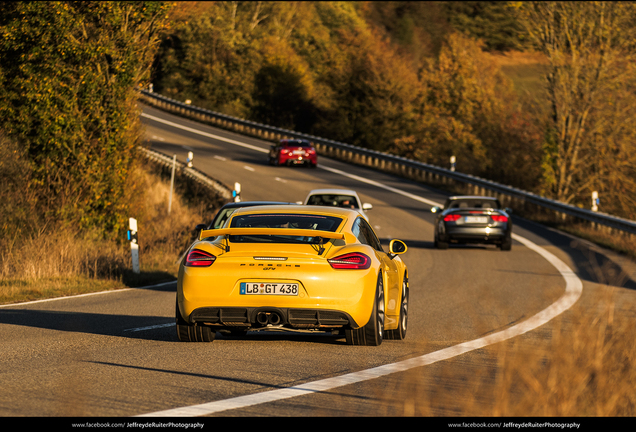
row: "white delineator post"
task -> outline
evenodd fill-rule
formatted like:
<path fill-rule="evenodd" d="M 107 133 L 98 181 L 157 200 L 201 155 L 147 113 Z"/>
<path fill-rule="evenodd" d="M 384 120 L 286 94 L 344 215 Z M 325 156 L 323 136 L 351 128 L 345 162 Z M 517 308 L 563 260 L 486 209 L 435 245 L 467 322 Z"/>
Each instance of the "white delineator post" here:
<path fill-rule="evenodd" d="M 241 200 L 240 194 L 241 192 L 241 184 L 235 181 L 233 195 L 235 203 L 236 202 L 240 202 Z"/>
<path fill-rule="evenodd" d="M 129 218 L 129 224 L 128 239 L 130 242 L 132 261 L 132 267 L 133 273 L 138 274 L 140 273 L 139 260 L 139 250 L 137 230 L 138 230 L 137 224 L 137 220 L 133 218 Z"/>
<path fill-rule="evenodd" d="M 595 212 L 598 211 L 598 206 L 600 203 L 600 201 L 598 191 L 593 191 L 592 194 L 592 206 L 591 210 Z"/>
<path fill-rule="evenodd" d="M 168 212 L 170 215 L 171 210 L 172 198 L 174 186 L 174 181 L 176 165 L 176 154 L 174 154 L 173 157 L 173 163 L 171 177 L 171 183 L 169 197 L 169 205 Z"/>

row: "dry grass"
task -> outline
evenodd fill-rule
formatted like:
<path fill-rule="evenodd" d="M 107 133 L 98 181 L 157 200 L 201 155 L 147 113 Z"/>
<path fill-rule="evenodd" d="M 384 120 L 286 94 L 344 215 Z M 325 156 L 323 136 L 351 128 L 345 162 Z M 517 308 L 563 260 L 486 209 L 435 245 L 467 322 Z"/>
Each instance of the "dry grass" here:
<path fill-rule="evenodd" d="M 532 65 L 537 64 L 548 65 L 549 61 L 546 55 L 542 53 L 534 51 L 508 51 L 506 52 L 497 52 L 489 53 L 485 52 L 485 54 L 495 61 L 500 67 L 511 66 Z"/>
<path fill-rule="evenodd" d="M 549 417 L 611 417 L 636 415 L 636 346 L 633 342 L 633 322 L 636 312 L 632 294 L 629 302 L 613 297 L 621 289 L 607 288 L 603 294 L 558 318 L 554 322 L 523 336 L 437 364 L 409 371 L 382 394 L 396 399 L 386 402 L 388 407 L 382 415 L 417 416 Z"/>
<path fill-rule="evenodd" d="M 79 234 L 68 228 L 51 227 L 20 242 L 5 241 L 0 251 L 0 303 L 7 303 L 121 288 L 127 286 L 137 286 L 175 279 L 178 271 L 177 259 L 193 238 L 193 229 L 196 224 L 209 219 L 209 215 L 203 215 L 203 207 L 191 207 L 180 194 L 174 194 L 170 214 L 168 214 L 169 182 L 162 178 L 157 167 L 146 165 L 145 169 L 138 168 L 133 175 L 132 180 L 141 197 L 136 207 L 139 227 L 140 261 L 141 275 L 132 274 L 130 247 L 128 241 L 106 241 L 97 234 L 89 232 Z"/>
<path fill-rule="evenodd" d="M 602 229 L 596 229 L 589 224 L 583 223 L 578 224 L 558 225 L 557 228 L 561 230 L 599 245 L 630 257 L 636 260 L 636 237 L 627 235 L 620 232 L 612 232 Z"/>

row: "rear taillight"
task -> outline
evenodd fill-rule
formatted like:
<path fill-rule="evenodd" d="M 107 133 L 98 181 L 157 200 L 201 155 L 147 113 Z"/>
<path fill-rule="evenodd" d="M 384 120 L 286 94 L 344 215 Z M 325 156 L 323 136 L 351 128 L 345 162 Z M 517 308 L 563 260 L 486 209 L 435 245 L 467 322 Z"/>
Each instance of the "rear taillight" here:
<path fill-rule="evenodd" d="M 496 222 L 508 222 L 508 217 L 503 215 L 491 215 L 490 217 Z"/>
<path fill-rule="evenodd" d="M 463 216 L 456 214 L 452 214 L 445 216 L 443 220 L 446 222 L 454 222 L 461 218 Z"/>
<path fill-rule="evenodd" d="M 205 251 L 194 249 L 189 252 L 186 258 L 185 266 L 198 267 L 207 267 L 211 265 L 217 257 Z"/>
<path fill-rule="evenodd" d="M 371 264 L 371 259 L 367 255 L 360 253 L 356 252 L 342 255 L 328 260 L 329 264 L 335 269 L 368 269 Z"/>

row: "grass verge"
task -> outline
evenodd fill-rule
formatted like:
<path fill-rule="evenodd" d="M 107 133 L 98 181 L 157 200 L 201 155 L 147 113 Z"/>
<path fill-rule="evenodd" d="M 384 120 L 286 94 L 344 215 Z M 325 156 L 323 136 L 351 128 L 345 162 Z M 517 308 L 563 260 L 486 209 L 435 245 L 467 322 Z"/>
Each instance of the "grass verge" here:
<path fill-rule="evenodd" d="M 625 291 L 611 287 L 602 287 L 597 295 L 592 296 L 574 309 L 563 314 L 550 325 L 511 340 L 425 367 L 409 370 L 397 379 L 390 380 L 384 391 L 376 396 L 380 401 L 376 415 L 400 416 L 507 417 L 633 417 L 636 413 L 636 346 L 633 342 L 633 320 L 636 315 L 636 308 Z"/>
<path fill-rule="evenodd" d="M 5 242 L 0 254 L 0 304 L 4 304 L 147 285 L 176 280 L 178 271 L 178 260 L 194 239 L 193 229 L 195 225 L 209 220 L 215 208 L 221 205 L 220 201 L 206 197 L 201 200 L 201 190 L 187 185 L 181 181 L 173 196 L 171 210 L 168 214 L 170 179 L 160 166 L 150 163 L 137 167 L 132 178 L 141 195 L 136 216 L 139 227 L 140 261 L 140 274 L 134 274 L 131 270 L 131 255 L 129 243 L 123 239 L 119 241 L 107 241 L 92 232 L 79 233 L 67 228 L 51 227 L 26 239 L 13 243 Z"/>

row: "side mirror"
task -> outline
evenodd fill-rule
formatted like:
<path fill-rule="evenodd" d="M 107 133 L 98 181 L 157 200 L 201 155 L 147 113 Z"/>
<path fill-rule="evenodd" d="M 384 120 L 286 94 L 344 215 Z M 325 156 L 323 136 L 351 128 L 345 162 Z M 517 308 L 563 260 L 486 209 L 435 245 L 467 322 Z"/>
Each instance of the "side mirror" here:
<path fill-rule="evenodd" d="M 513 211 L 511 208 L 507 207 L 503 210 L 506 210 L 504 211 L 510 215 L 514 212 Z"/>
<path fill-rule="evenodd" d="M 363 203 L 362 208 L 364 210 L 371 210 L 373 208 L 372 204 L 368 203 Z"/>
<path fill-rule="evenodd" d="M 434 206 L 431 208 L 431 212 L 433 213 L 437 213 L 441 211 L 442 209 L 438 206 Z"/>
<path fill-rule="evenodd" d="M 401 254 L 405 253 L 407 250 L 407 246 L 403 241 L 396 239 L 394 239 L 390 241 L 389 248 L 391 259 L 395 256 Z"/>

